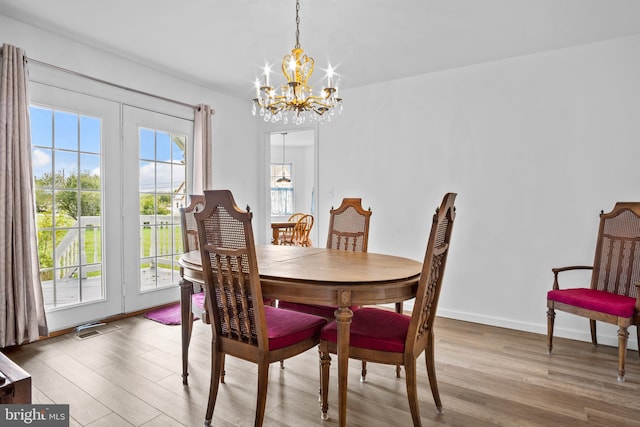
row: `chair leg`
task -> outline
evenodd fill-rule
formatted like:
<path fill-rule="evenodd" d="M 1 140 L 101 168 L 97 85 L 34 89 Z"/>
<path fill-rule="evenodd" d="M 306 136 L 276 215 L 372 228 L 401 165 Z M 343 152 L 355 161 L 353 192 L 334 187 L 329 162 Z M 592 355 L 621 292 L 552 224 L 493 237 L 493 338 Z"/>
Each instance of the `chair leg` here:
<path fill-rule="evenodd" d="M 590 328 L 592 344 L 595 346 L 599 345 L 597 343 L 596 325 L 596 321 L 592 319 L 590 319 Z"/>
<path fill-rule="evenodd" d="M 221 366 L 220 383 L 224 384 L 225 382 L 225 372 L 226 374 L 225 367 L 225 353 L 221 353 Z"/>
<path fill-rule="evenodd" d="M 416 371 L 416 359 L 412 357 L 410 360 L 405 360 L 405 377 L 407 394 L 409 405 L 414 427 L 421 427 L 421 420 L 419 412 L 419 407 L 417 394 Z"/>
<path fill-rule="evenodd" d="M 321 408 L 321 420 L 328 420 L 328 398 L 329 376 L 329 370 L 331 362 L 331 358 L 326 343 L 321 343 L 319 347 L 320 361 L 320 368 L 321 372 L 320 379 Z"/>
<path fill-rule="evenodd" d="M 362 359 L 362 364 L 360 382 L 364 383 L 365 381 L 366 383 L 366 377 L 367 371 L 366 367 L 367 365 L 367 361 L 363 360 Z"/>
<path fill-rule="evenodd" d="M 258 362 L 258 378 L 257 393 L 256 412 L 255 416 L 254 427 L 259 427 L 263 425 L 263 423 L 266 405 L 267 391 L 268 382 L 269 364 L 265 360 L 261 360 L 263 361 Z"/>
<path fill-rule="evenodd" d="M 401 301 L 395 303 L 395 309 L 396 313 L 403 314 L 403 302 Z M 400 365 L 396 365 L 396 378 L 401 378 L 401 367 Z"/>
<path fill-rule="evenodd" d="M 547 323 L 548 329 L 547 336 L 548 354 L 551 354 L 552 350 L 552 345 L 554 325 L 555 316 L 555 312 L 553 308 L 549 307 L 547 311 Z"/>
<path fill-rule="evenodd" d="M 628 334 L 627 327 L 623 327 L 621 326 L 618 331 L 619 360 L 618 376 L 617 381 L 621 382 L 625 381 L 624 377 L 625 373 L 625 364 L 626 350 L 628 338 Z"/>
<path fill-rule="evenodd" d="M 637 342 L 639 347 L 638 354 L 640 358 L 640 325 L 636 325 L 637 338 Z"/>
<path fill-rule="evenodd" d="M 443 413 L 442 405 L 439 393 L 437 382 L 435 367 L 434 349 L 433 332 L 431 331 L 429 339 L 425 352 L 426 365 L 430 386 L 436 407 L 436 413 L 440 415 Z M 405 374 L 408 378 L 409 374 L 406 364 L 405 365 Z M 415 371 L 414 373 L 414 379 L 415 377 Z"/>
<path fill-rule="evenodd" d="M 217 351 L 215 343 L 212 343 L 212 350 L 211 371 L 210 388 L 208 402 L 204 424 L 205 427 L 211 426 L 211 423 L 216 401 L 219 385 L 219 379 L 221 372 L 224 353 Z"/>

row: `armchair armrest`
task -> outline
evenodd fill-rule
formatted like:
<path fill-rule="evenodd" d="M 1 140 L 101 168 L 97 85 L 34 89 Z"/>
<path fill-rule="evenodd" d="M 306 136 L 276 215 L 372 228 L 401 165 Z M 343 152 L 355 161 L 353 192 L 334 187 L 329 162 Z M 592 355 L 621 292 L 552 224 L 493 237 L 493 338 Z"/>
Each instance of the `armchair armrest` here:
<path fill-rule="evenodd" d="M 559 272 L 574 270 L 592 270 L 594 266 L 565 266 L 567 267 L 552 268 L 552 273 L 553 271 L 554 277 L 553 290 L 559 290 L 558 277 Z"/>

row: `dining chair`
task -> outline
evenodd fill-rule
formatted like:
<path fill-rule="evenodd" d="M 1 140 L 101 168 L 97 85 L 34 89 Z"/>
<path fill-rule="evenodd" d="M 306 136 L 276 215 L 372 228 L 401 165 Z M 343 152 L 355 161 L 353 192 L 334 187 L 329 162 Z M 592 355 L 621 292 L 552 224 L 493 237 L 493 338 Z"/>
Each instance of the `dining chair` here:
<path fill-rule="evenodd" d="M 410 410 L 414 426 L 421 426 L 416 377 L 416 361 L 421 354 L 425 352 L 426 366 L 430 385 L 438 414 L 442 414 L 442 405 L 437 385 L 434 356 L 434 321 L 446 263 L 449 251 L 452 228 L 455 217 L 455 203 L 456 193 L 447 193 L 434 215 L 412 313 L 410 316 L 379 308 L 371 308 L 367 307 L 354 311 L 350 327 L 349 358 L 378 363 L 404 366 L 406 374 L 406 387 Z M 328 419 L 328 401 L 330 354 L 336 353 L 337 343 L 337 323 L 333 322 L 322 329 L 320 344 L 322 419 Z"/>
<path fill-rule="evenodd" d="M 210 314 L 212 335 L 211 348 L 211 370 L 210 389 L 204 426 L 211 425 L 222 369 L 223 355 L 227 354 L 257 364 L 257 398 L 254 425 L 261 426 L 263 422 L 267 395 L 268 375 L 270 363 L 295 356 L 317 345 L 321 329 L 327 323 L 324 318 L 307 314 L 278 309 L 264 304 L 259 276 L 252 225 L 252 213 L 238 208 L 230 191 L 226 190 L 205 190 L 205 209 L 196 214 L 205 287 L 205 298 L 207 309 Z"/>
<path fill-rule="evenodd" d="M 367 252 L 370 220 L 372 213 L 370 208 L 367 210 L 363 209 L 361 202 L 361 198 L 344 198 L 337 209 L 332 208 L 330 211 L 330 216 L 327 241 L 326 245 L 327 249 L 333 249 L 362 252 Z M 278 304 L 280 308 L 313 314 L 324 317 L 329 321 L 336 319 L 334 313 L 338 306 L 325 306 L 309 304 L 280 301 Z M 361 381 L 366 381 L 366 362 L 363 361 L 361 373 Z M 359 308 L 355 306 L 351 310 Z M 397 375 L 399 378 L 399 371 Z"/>
<path fill-rule="evenodd" d="M 286 234 L 281 242 L 284 245 L 293 245 L 298 246 L 311 247 L 312 243 L 310 237 L 310 232 L 314 223 L 314 217 L 308 213 L 298 219 L 290 234 Z"/>
<path fill-rule="evenodd" d="M 292 239 L 293 228 L 285 228 L 280 231 L 278 243 L 282 245 L 284 241 L 291 241 Z M 306 214 L 299 212 L 293 214 L 288 218 L 287 222 L 296 223 Z"/>
<path fill-rule="evenodd" d="M 551 355 L 555 314 L 555 309 L 589 318 L 592 344 L 597 347 L 596 320 L 618 325 L 618 381 L 624 381 L 625 365 L 629 326 L 636 325 L 638 342 L 640 342 L 640 294 L 638 288 L 640 281 L 640 203 L 617 202 L 610 213 L 601 212 L 599 228 L 593 265 L 587 266 L 571 266 L 552 269 L 554 280 L 552 289 L 547 295 L 548 351 Z M 591 270 L 591 282 L 589 288 L 584 287 L 560 289 L 558 279 L 559 273 L 572 270 Z"/>
<path fill-rule="evenodd" d="M 361 198 L 344 198 L 340 206 L 336 209 L 330 209 L 330 216 L 328 236 L 326 245 L 327 249 L 333 249 L 367 252 L 370 218 L 372 213 L 370 208 L 366 210 L 362 208 L 361 202 Z M 279 301 L 278 307 L 322 316 L 330 320 L 334 319 L 334 313 L 338 306 L 325 306 Z"/>
<path fill-rule="evenodd" d="M 194 317 L 200 317 L 204 323 L 209 324 L 209 318 L 204 306 L 198 302 L 205 300 L 193 298 L 194 294 L 203 292 L 203 289 L 197 284 L 181 279 L 180 285 L 181 292 L 185 294 L 181 299 L 182 318 L 187 320 L 186 325 L 182 325 L 183 331 L 182 356 L 183 368 L 183 384 L 188 384 L 188 350 L 193 329 Z M 189 195 L 190 204 L 179 209 L 180 215 L 182 236 L 183 250 L 185 253 L 199 250 L 199 242 L 197 226 L 195 219 L 194 214 L 204 209 L 205 201 L 204 195 Z M 224 382 L 224 372 L 220 379 Z"/>

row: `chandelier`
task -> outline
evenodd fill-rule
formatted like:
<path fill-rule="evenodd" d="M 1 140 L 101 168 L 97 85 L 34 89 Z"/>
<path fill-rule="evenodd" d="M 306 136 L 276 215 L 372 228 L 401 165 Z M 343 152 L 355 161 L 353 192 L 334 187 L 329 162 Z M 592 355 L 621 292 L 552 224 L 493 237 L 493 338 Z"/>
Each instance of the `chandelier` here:
<path fill-rule="evenodd" d="M 312 92 L 312 87 L 308 85 L 308 81 L 314 69 L 314 60 L 305 54 L 299 43 L 299 13 L 300 7 L 299 0 L 296 0 L 296 44 L 289 55 L 284 56 L 281 69 L 287 82 L 280 87 L 280 92 L 271 86 L 269 77 L 270 69 L 269 64 L 265 65 L 263 82 L 256 78 L 255 86 L 256 96 L 253 100 L 252 111 L 254 117 L 259 110 L 259 114 L 265 121 L 274 123 L 282 120 L 285 125 L 290 121 L 297 125 L 313 120 L 321 122 L 329 122 L 335 110 L 342 113 L 342 99 L 338 97 L 338 83 L 335 79 L 333 68 L 329 65 L 327 72 L 327 85 L 315 96 Z"/>

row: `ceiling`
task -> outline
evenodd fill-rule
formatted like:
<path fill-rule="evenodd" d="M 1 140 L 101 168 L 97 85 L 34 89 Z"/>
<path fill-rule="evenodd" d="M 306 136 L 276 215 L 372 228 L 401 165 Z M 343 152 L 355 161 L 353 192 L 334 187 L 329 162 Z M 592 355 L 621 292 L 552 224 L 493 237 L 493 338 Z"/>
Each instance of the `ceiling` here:
<path fill-rule="evenodd" d="M 389 80 L 631 35 L 640 33 L 640 0 L 301 0 L 300 44 L 307 54 L 316 60 L 316 72 L 310 82 L 318 84 L 329 62 L 338 69 L 342 90 Z M 278 71 L 283 56 L 289 53 L 295 43 L 295 0 L 120 0 L 98 1 L 76 0 L 0 0 L 0 14 L 147 65 L 223 93 L 240 98 L 252 98 L 254 81 L 267 61 Z"/>

